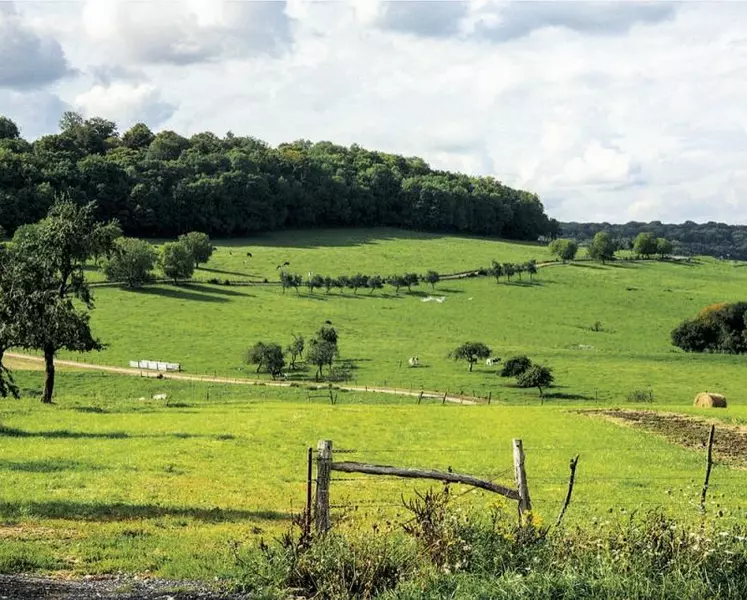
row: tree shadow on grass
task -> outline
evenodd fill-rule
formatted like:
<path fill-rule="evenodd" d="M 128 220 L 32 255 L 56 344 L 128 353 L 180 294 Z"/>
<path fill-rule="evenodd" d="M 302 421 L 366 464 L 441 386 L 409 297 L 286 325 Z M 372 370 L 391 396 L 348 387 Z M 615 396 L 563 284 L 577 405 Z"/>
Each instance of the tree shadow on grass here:
<path fill-rule="evenodd" d="M 547 399 L 570 400 L 593 400 L 595 399 L 587 395 L 559 392 L 552 392 L 550 393 L 544 393 L 544 398 Z"/>
<path fill-rule="evenodd" d="M 199 293 L 212 294 L 216 294 L 228 296 L 245 297 L 252 297 L 254 295 L 229 289 L 230 286 L 222 286 L 219 284 L 205 284 L 188 283 L 179 287 L 185 289 Z"/>
<path fill-rule="evenodd" d="M 229 522 L 259 520 L 289 520 L 293 517 L 290 513 L 268 510 L 253 511 L 233 509 L 186 507 L 173 507 L 151 504 L 107 503 L 100 502 L 88 503 L 60 500 L 54 501 L 19 503 L 21 502 L 0 502 L 0 514 L 5 518 L 16 518 L 32 516 L 44 518 L 89 521 L 120 521 L 127 520 L 172 517 L 191 518 L 206 522 Z"/>
<path fill-rule="evenodd" d="M 200 266 L 196 272 L 217 273 L 217 274 L 232 275 L 242 277 L 252 277 L 257 278 L 261 277 L 260 275 L 249 273 L 234 271 L 219 269 L 204 267 Z"/>
<path fill-rule="evenodd" d="M 206 293 L 197 293 L 188 291 L 187 284 L 179 287 L 153 287 L 134 290 L 131 292 L 137 294 L 159 296 L 169 298 L 193 301 L 224 303 L 230 301 L 226 298 Z"/>
<path fill-rule="evenodd" d="M 97 471 L 107 469 L 105 467 L 91 463 L 87 463 L 79 461 L 63 459 L 48 459 L 37 461 L 0 461 L 0 471 L 15 471 L 31 473 L 55 473 L 65 471 Z"/>
<path fill-rule="evenodd" d="M 28 431 L 1 425 L 0 426 L 0 436 L 20 438 L 65 439 L 107 439 L 111 440 L 132 439 L 155 438 L 161 439 L 165 438 L 188 439 L 229 439 L 227 436 L 223 435 L 213 435 L 191 434 L 178 432 L 157 434 L 138 434 L 132 435 L 122 431 L 102 432 L 87 432 L 64 430 L 40 431 Z M 232 435 L 230 439 L 234 439 Z"/>

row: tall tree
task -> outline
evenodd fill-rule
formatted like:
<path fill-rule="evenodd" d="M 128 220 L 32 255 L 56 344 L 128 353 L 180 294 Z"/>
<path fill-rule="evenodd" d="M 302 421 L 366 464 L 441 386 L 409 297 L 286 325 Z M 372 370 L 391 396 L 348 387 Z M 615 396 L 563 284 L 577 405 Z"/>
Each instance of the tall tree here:
<path fill-rule="evenodd" d="M 45 383 L 42 402 L 50 403 L 53 397 L 55 373 L 54 357 L 60 349 L 82 352 L 101 349 L 102 345 L 91 333 L 88 311 L 93 308 L 93 299 L 84 275 L 85 262 L 111 238 L 110 231 L 117 223 L 99 223 L 95 218 L 96 205 L 91 203 L 81 207 L 64 198 L 53 205 L 46 218 L 30 228 L 14 245 L 14 254 L 22 281 L 36 290 L 20 323 L 20 346 L 43 350 L 45 362 Z M 84 308 L 77 308 L 72 299 L 83 302 Z"/>
<path fill-rule="evenodd" d="M 184 241 L 168 242 L 162 248 L 160 259 L 160 265 L 166 277 L 173 280 L 175 284 L 180 280 L 186 280 L 191 278 L 195 268 L 193 256 L 189 247 Z"/>
<path fill-rule="evenodd" d="M 588 249 L 589 255 L 593 260 L 600 260 L 603 264 L 614 257 L 615 247 L 614 241 L 609 233 L 605 232 L 598 232 L 594 237 Z"/>
<path fill-rule="evenodd" d="M 152 272 L 158 259 L 158 254 L 151 244 L 144 240 L 133 238 L 121 238 L 116 240 L 112 256 L 104 265 L 103 269 L 108 281 L 122 282 L 131 289 L 139 288 L 153 280 L 154 276 Z"/>
<path fill-rule="evenodd" d="M 635 238 L 633 244 L 633 249 L 636 255 L 648 258 L 657 253 L 657 239 L 654 233 L 648 232 L 640 232 Z"/>
<path fill-rule="evenodd" d="M 578 250 L 578 245 L 574 240 L 568 239 L 554 239 L 549 245 L 548 247 L 551 253 L 561 259 L 564 263 L 575 258 Z"/>
<path fill-rule="evenodd" d="M 179 241 L 181 241 L 186 245 L 193 257 L 195 268 L 199 268 L 200 264 L 205 263 L 209 260 L 214 250 L 211 240 L 207 234 L 200 232 L 193 231 L 178 237 Z"/>

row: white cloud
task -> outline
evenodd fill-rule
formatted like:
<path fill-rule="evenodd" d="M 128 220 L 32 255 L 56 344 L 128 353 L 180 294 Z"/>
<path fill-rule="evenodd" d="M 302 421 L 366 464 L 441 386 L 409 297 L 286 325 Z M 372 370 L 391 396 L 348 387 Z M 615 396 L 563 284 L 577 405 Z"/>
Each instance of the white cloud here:
<path fill-rule="evenodd" d="M 75 107 L 86 116 L 99 116 L 113 120 L 124 130 L 136 122 L 143 121 L 154 127 L 159 125 L 169 119 L 174 112 L 176 107 L 163 101 L 159 92 L 154 85 L 146 83 L 112 83 L 108 85 L 97 84 L 87 91 L 77 96 L 74 103 Z"/>
<path fill-rule="evenodd" d="M 175 2 L 88 0 L 83 9 L 74 3 L 55 3 L 53 12 L 30 1 L 18 12 L 26 27 L 41 33 L 54 31 L 73 66 L 88 76 L 57 81 L 49 92 L 65 102 L 119 121 L 120 129 L 135 121 L 170 127 L 186 135 L 205 130 L 254 135 L 274 144 L 300 138 L 359 144 L 381 150 L 424 157 L 433 167 L 494 176 L 510 185 L 538 192 L 552 216 L 566 220 L 653 218 L 670 221 L 720 219 L 747 224 L 747 29 L 747 3 L 596 3 L 582 6 L 574 2 L 464 2 L 391 4 L 370 0 L 354 4 L 292 0 L 287 3 L 184 0 Z M 0 110 L 16 116 L 29 114 L 0 94 Z M 60 109 L 50 101 L 47 111 Z"/>
<path fill-rule="evenodd" d="M 94 41 L 102 45 L 107 53 L 115 58 L 144 64 L 159 63 L 185 65 L 227 58 L 259 54 L 274 55 L 288 47 L 290 40 L 289 21 L 285 11 L 285 3 L 278 1 L 217 2 L 213 0 L 185 0 L 173 2 L 129 2 L 122 0 L 86 0 L 82 18 L 86 33 Z"/>

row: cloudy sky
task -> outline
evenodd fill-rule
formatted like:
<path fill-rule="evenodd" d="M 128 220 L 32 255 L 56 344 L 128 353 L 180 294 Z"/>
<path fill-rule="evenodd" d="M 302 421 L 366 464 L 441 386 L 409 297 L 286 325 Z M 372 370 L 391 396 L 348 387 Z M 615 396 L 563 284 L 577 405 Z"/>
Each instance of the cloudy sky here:
<path fill-rule="evenodd" d="M 597 2 L 454 0 L 424 2 L 368 0 L 357 1 L 81 0 L 0 0 L 0 111 L 17 122 L 28 139 L 56 131 L 61 111 L 71 109 L 117 121 L 121 131 L 141 120 L 155 130 L 172 129 L 185 135 L 207 130 L 257 136 L 273 144 L 297 139 L 324 140 L 423 157 L 434 167 L 496 177 L 508 185 L 538 192 L 551 215 L 562 220 L 634 220 L 747 222 L 747 2 Z"/>

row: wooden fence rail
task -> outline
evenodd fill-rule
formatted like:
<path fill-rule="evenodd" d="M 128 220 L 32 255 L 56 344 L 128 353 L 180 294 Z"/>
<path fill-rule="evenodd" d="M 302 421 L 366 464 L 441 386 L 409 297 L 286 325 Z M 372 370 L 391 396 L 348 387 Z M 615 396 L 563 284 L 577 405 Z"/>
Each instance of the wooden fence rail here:
<path fill-rule="evenodd" d="M 427 479 L 467 485 L 493 492 L 518 502 L 520 520 L 531 510 L 531 506 L 524 464 L 525 457 L 521 440 L 513 440 L 514 467 L 517 487 L 511 488 L 467 474 L 440 471 L 429 469 L 409 468 L 354 462 L 333 462 L 333 444 L 331 440 L 319 440 L 317 448 L 317 468 L 315 510 L 315 523 L 317 532 L 324 533 L 331 528 L 330 509 L 330 487 L 332 471 L 407 478 Z"/>

